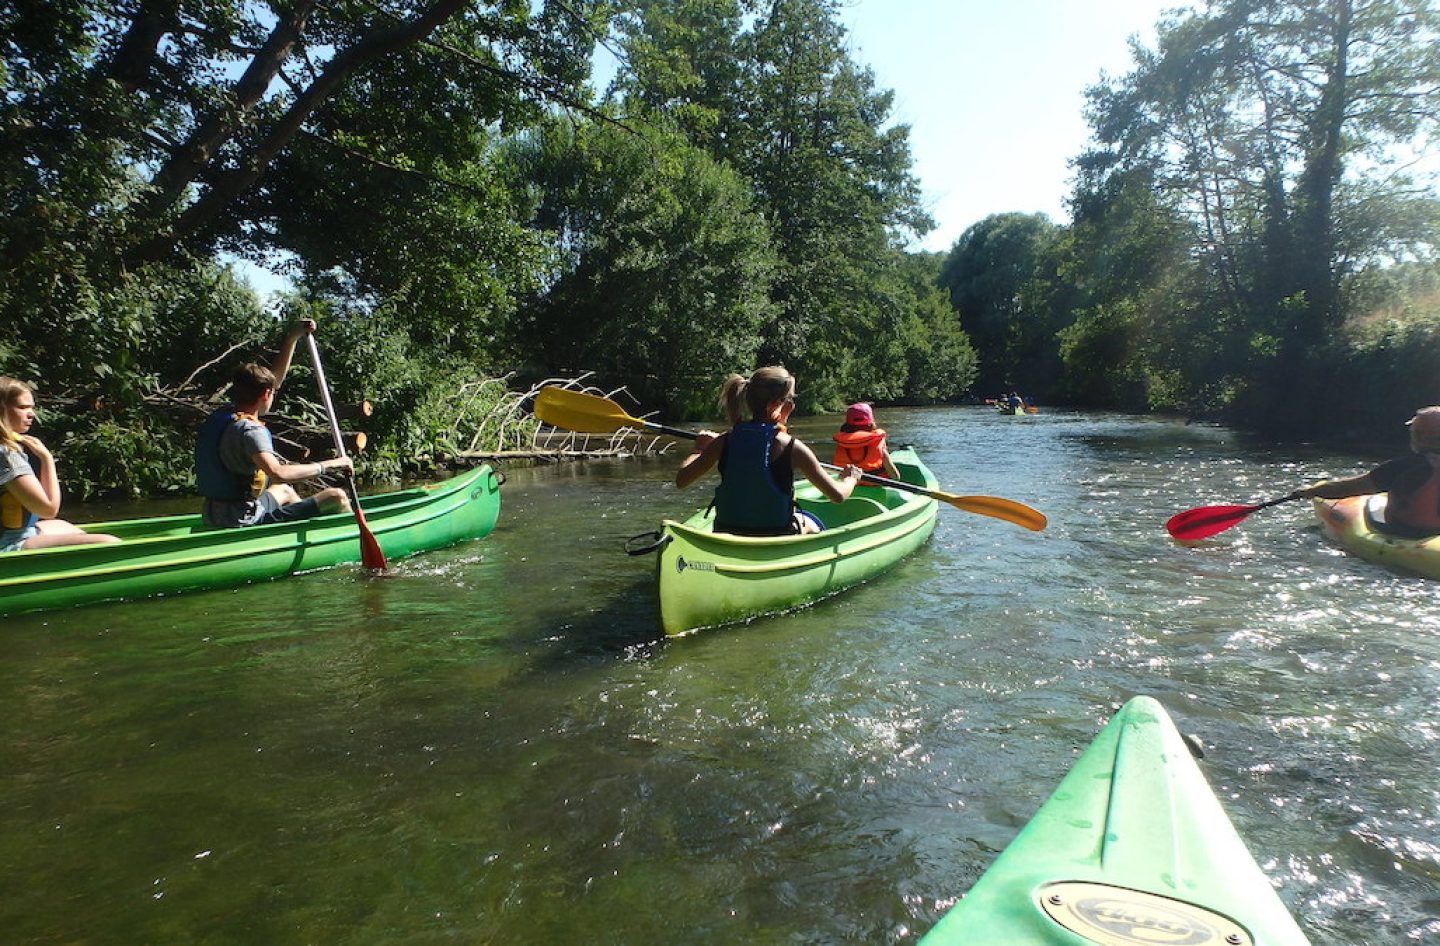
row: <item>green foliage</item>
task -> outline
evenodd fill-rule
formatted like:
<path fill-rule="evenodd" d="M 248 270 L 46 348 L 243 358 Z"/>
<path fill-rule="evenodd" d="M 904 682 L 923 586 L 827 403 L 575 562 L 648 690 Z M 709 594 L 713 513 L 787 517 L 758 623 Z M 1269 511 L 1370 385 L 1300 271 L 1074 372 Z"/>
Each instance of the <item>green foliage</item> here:
<path fill-rule="evenodd" d="M 651 128 L 639 135 L 608 125 L 582 125 L 574 129 L 556 123 L 517 158 L 533 181 L 544 185 L 536 223 L 554 232 L 568 256 L 520 319 L 512 345 L 523 357 L 539 363 L 547 373 L 575 374 L 589 369 L 677 418 L 705 411 L 723 374 L 754 364 L 758 334 L 769 309 L 767 294 L 773 260 L 763 219 L 752 210 L 753 196 L 743 180 L 679 137 Z"/>
<path fill-rule="evenodd" d="M 968 228 L 952 247 L 938 276 L 938 285 L 947 291 L 961 326 L 982 354 L 978 382 L 982 390 L 991 393 L 1018 386 L 1038 394 L 1049 394 L 1035 389 L 1039 365 L 1057 351 L 1047 290 L 1043 283 L 1060 231 L 1045 214 L 995 214 Z"/>
<path fill-rule="evenodd" d="M 45 441 L 55 450 L 64 488 L 73 499 L 137 498 L 188 493 L 194 486 L 193 429 L 168 422 L 164 416 L 138 411 L 115 415 L 97 412 L 71 413 L 47 412 L 45 433 L 63 431 L 57 442 Z"/>
<path fill-rule="evenodd" d="M 1291 436 L 1320 427 L 1309 408 L 1330 383 L 1318 356 L 1345 322 L 1343 287 L 1349 275 L 1399 260 L 1434 254 L 1440 206 L 1406 168 L 1440 125 L 1440 95 L 1432 79 L 1440 68 L 1440 21 L 1432 5 L 1373 0 L 1317 5 L 1284 0 L 1224 0 L 1197 10 L 1174 10 L 1159 26 L 1155 50 L 1136 49 L 1134 70 L 1092 89 L 1090 115 L 1099 147 L 1081 158 L 1072 273 L 1117 274 L 1084 287 L 1085 306 L 1152 314 L 1158 299 L 1167 299 L 1172 315 L 1131 321 L 1139 362 L 1161 401 L 1183 403 L 1193 410 L 1229 409 L 1238 418 Z M 1150 272 L 1141 249 L 1150 245 L 1167 272 Z M 1117 252 L 1142 265 L 1114 270 L 1107 261 Z M 1090 381 L 1077 379 L 1077 389 L 1096 390 Z"/>
<path fill-rule="evenodd" d="M 375 413 L 357 425 L 367 433 L 369 443 L 357 462 L 366 480 L 398 479 L 401 475 L 434 471 L 440 462 L 471 446 L 464 438 L 478 427 L 498 395 L 493 384 L 486 384 L 482 367 L 458 357 L 437 357 L 435 350 L 413 343 L 404 317 L 391 310 L 367 310 L 355 306 L 345 297 L 312 285 L 284 300 L 283 311 L 286 319 L 311 318 L 317 320 L 317 340 L 335 404 L 354 404 L 368 399 Z M 297 356 L 276 408 L 321 427 L 328 424 L 308 357 Z"/>

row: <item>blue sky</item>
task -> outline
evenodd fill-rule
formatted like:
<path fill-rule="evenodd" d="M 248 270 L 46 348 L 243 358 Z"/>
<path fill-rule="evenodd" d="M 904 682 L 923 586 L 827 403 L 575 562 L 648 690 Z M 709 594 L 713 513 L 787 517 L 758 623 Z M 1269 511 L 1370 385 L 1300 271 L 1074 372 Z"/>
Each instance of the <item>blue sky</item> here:
<path fill-rule="evenodd" d="M 1083 115 L 1083 90 L 1106 72 L 1116 76 L 1129 71 L 1128 37 L 1136 34 L 1144 45 L 1153 45 L 1154 25 L 1164 10 L 1183 5 L 1177 0 L 843 0 L 842 16 L 851 34 L 851 56 L 874 70 L 877 86 L 895 91 L 894 121 L 911 125 L 911 147 L 927 207 L 939 226 L 915 248 L 947 251 L 968 226 L 995 212 L 1045 212 L 1058 222 L 1069 222 L 1064 204 L 1071 174 L 1067 162 L 1082 150 L 1089 134 Z"/>

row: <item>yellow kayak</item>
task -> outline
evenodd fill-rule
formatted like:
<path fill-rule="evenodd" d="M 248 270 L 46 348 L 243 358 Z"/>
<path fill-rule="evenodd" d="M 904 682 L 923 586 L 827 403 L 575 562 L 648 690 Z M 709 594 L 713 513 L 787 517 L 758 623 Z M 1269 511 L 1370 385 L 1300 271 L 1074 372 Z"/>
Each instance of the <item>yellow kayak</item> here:
<path fill-rule="evenodd" d="M 1315 511 L 1330 538 L 1337 544 L 1352 554 L 1378 564 L 1440 580 L 1440 535 L 1412 537 L 1383 531 L 1387 499 L 1386 494 L 1373 494 L 1334 500 L 1313 499 Z"/>

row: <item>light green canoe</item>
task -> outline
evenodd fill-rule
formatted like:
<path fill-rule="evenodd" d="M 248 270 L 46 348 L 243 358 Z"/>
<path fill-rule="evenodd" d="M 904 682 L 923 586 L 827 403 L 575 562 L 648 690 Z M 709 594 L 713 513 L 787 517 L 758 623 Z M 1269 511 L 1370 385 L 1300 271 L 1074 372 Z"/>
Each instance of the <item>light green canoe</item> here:
<path fill-rule="evenodd" d="M 727 624 L 808 604 L 875 576 L 921 546 L 933 532 L 939 506 L 933 497 L 876 486 L 859 486 L 845 503 L 833 504 L 808 483 L 796 487 L 796 504 L 825 523 L 825 531 L 804 536 L 748 537 L 712 532 L 713 516 L 704 511 L 683 522 L 665 520 L 661 531 L 658 577 L 661 623 L 666 635 L 679 635 L 699 628 Z M 934 477 L 911 450 L 896 450 L 892 457 L 903 481 L 932 490 L 938 488 Z"/>
<path fill-rule="evenodd" d="M 86 531 L 114 534 L 123 540 L 115 544 L 65 547 L 0 554 L 0 615 L 236 585 L 361 560 L 355 516 L 347 511 L 303 521 L 235 529 L 210 529 L 196 516 L 180 516 L 85 524 Z M 366 521 L 388 560 L 489 534 L 499 515 L 501 475 L 485 465 L 441 483 L 362 499 Z"/>
<path fill-rule="evenodd" d="M 922 946 L 990 945 L 1043 946 L 1188 944 L 1192 946 L 1302 946 L 1308 942 L 1229 821 L 1162 706 L 1152 698 L 1136 696 L 1121 709 L 1077 761 L 1058 788 L 961 901 L 922 939 Z"/>

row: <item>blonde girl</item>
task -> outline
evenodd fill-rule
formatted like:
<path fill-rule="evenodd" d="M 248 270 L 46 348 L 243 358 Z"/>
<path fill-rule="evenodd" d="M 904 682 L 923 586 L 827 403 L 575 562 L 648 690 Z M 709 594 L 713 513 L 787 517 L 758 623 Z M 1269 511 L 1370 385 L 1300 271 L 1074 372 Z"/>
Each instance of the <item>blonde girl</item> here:
<path fill-rule="evenodd" d="M 676 485 L 684 489 L 714 467 L 720 469 L 721 483 L 715 493 L 715 531 L 747 535 L 785 535 L 819 531 L 818 522 L 795 509 L 794 480 L 798 474 L 813 484 L 832 502 L 842 502 L 850 496 L 862 473 L 854 464 L 843 467 L 838 480 L 830 477 L 810 448 L 784 430 L 795 405 L 795 378 L 781 366 L 759 368 L 748 378 L 733 373 L 723 383 L 719 401 L 732 427 L 724 433 L 702 431 L 676 475 Z"/>
<path fill-rule="evenodd" d="M 119 541 L 115 536 L 86 533 L 70 523 L 56 518 L 62 497 L 53 456 L 41 441 L 28 433 L 36 418 L 35 400 L 31 388 L 12 378 L 0 377 L 0 553 L 60 546 L 107 543 Z"/>

